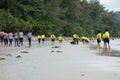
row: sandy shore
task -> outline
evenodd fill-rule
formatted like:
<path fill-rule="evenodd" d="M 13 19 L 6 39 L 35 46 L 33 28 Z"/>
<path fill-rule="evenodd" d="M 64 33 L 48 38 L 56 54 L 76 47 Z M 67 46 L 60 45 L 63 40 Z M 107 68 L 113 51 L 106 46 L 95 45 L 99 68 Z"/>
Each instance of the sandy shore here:
<path fill-rule="evenodd" d="M 40 49 L 38 46 L 40 45 L 35 45 L 35 47 L 30 48 L 26 49 L 29 53 L 12 52 L 15 53 L 13 56 L 5 56 L 6 60 L 1 61 L 0 64 L 0 80 L 119 80 L 120 76 L 120 58 L 116 57 L 106 56 L 101 56 L 96 54 L 96 50 L 93 50 L 89 48 L 91 47 L 87 45 L 83 45 L 81 42 L 79 45 L 72 45 L 68 42 L 65 42 L 62 48 L 52 48 L 49 43 L 46 43 L 47 46 L 42 47 L 41 45 Z M 20 58 L 16 58 L 17 54 L 18 55 L 22 56 Z M 52 52 L 53 51 L 55 52 Z"/>
<path fill-rule="evenodd" d="M 21 50 L 29 49 L 28 46 L 28 42 L 24 42 L 24 45 L 19 47 L 15 47 L 13 42 L 13 45 L 11 47 L 7 46 L 0 46 L 0 56 L 2 56 L 10 53 L 17 52 Z M 51 41 L 45 41 L 45 43 L 44 44 L 40 43 L 39 45 L 37 41 L 34 42 L 32 42 L 31 50 L 32 49 L 42 47 L 50 46 L 51 45 Z M 59 44 L 58 40 L 57 42 L 56 40 L 55 44 Z"/>

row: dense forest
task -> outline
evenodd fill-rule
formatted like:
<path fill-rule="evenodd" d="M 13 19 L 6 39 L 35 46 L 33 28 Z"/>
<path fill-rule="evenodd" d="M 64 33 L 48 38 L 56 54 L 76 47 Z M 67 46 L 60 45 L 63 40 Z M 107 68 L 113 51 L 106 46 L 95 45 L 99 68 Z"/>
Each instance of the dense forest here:
<path fill-rule="evenodd" d="M 96 35 L 97 30 L 104 30 L 104 28 L 108 28 L 109 29 L 112 36 L 120 36 L 120 23 L 117 22 L 115 18 L 115 14 L 113 11 L 105 10 L 104 6 L 99 3 L 99 0 L 89 0 L 91 1 L 83 0 L 0 0 L 0 30 L 3 31 L 8 32 L 13 31 L 11 32 L 19 31 L 23 31 L 24 33 L 28 33 L 26 32 L 31 31 L 36 35 L 40 33 L 43 33 L 48 36 L 52 34 L 58 35 L 61 34 L 65 36 L 70 36 L 74 34 L 75 33 L 81 36 L 81 35 L 94 36 Z"/>

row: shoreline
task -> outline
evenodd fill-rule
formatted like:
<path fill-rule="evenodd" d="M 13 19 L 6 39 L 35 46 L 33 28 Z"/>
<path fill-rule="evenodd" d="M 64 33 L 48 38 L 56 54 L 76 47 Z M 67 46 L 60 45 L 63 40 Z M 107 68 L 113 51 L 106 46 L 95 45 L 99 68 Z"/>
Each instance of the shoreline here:
<path fill-rule="evenodd" d="M 97 56 L 98 55 L 105 56 L 104 54 L 106 53 L 102 50 L 104 49 L 101 45 L 101 49 L 99 53 L 96 49 L 96 45 L 95 42 L 91 42 L 93 43 L 90 43 L 90 47 L 88 47 L 92 50 L 96 51 Z M 109 53 L 111 54 L 108 56 L 115 57 L 120 57 L 120 50 L 113 48 L 112 47 Z"/>

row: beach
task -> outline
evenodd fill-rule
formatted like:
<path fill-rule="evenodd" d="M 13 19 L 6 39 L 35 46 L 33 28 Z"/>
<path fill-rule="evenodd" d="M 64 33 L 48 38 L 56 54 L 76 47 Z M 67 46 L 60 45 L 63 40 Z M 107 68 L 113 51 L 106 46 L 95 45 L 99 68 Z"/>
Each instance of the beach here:
<path fill-rule="evenodd" d="M 30 48 L 25 48 L 25 45 L 23 48 L 10 50 L 9 52 L 11 52 L 12 56 L 0 55 L 6 59 L 1 61 L 0 62 L 0 80 L 119 80 L 120 76 L 120 68 L 119 70 L 120 64 L 120 58 L 115 56 L 107 56 L 99 55 L 99 54 L 95 49 L 91 48 L 91 44 L 94 45 L 94 47 L 96 46 L 96 42 L 90 42 L 92 43 L 89 45 L 83 45 L 81 42 L 77 45 L 71 45 L 68 41 L 63 43 L 61 48 L 52 48 L 50 42 L 46 43 L 45 42 L 45 46 L 41 46 L 36 43 Z M 111 47 L 112 51 L 118 51 L 117 55 L 118 53 L 119 55 L 119 39 L 111 41 Z M 29 53 L 21 53 L 21 51 L 26 51 Z M 58 41 L 55 45 L 59 45 Z M 17 58 L 18 54 L 21 57 Z"/>

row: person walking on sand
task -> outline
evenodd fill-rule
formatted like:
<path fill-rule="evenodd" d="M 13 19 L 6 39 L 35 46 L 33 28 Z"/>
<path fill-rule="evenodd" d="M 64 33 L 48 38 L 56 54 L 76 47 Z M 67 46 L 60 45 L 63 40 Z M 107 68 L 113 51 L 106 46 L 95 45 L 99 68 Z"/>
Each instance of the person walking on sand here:
<path fill-rule="evenodd" d="M 110 39 L 109 41 L 110 37 L 110 34 L 108 30 L 109 29 L 105 29 L 105 52 L 110 52 L 110 43 L 109 45 Z M 108 55 L 109 55 L 109 54 L 108 53 Z"/>
<path fill-rule="evenodd" d="M 45 39 L 45 35 L 43 33 L 41 36 L 42 40 L 42 44 L 44 44 Z"/>
<path fill-rule="evenodd" d="M 29 47 L 28 45 L 29 49 L 32 45 L 32 32 L 29 32 L 27 36 L 28 40 L 28 43 Z"/>
<path fill-rule="evenodd" d="M 49 37 L 51 38 L 51 43 L 53 47 L 55 40 L 55 35 L 53 34 Z"/>
<path fill-rule="evenodd" d="M 63 38 L 61 34 L 58 36 L 58 40 L 60 43 L 60 48 L 63 40 Z"/>
<path fill-rule="evenodd" d="M 101 45 L 100 47 L 101 39 L 101 31 L 98 31 L 97 36 L 96 34 L 97 44 L 97 49 L 100 53 L 100 49 Z"/>

